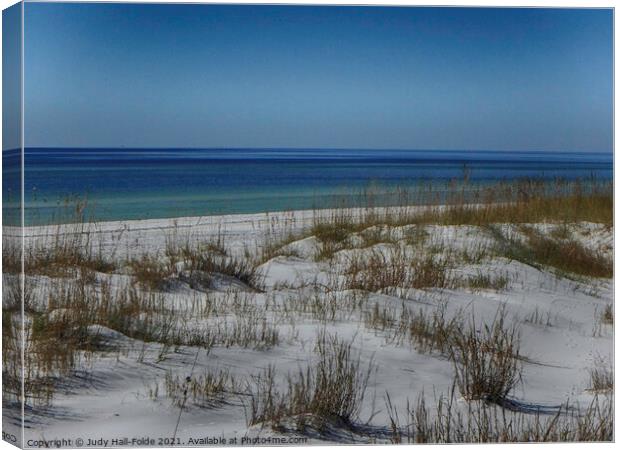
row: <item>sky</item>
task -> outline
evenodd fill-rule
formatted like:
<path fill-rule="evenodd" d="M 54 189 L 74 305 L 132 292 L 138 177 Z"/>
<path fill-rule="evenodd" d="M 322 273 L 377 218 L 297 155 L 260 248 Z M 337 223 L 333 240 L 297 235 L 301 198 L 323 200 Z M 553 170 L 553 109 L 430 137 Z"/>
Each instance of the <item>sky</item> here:
<path fill-rule="evenodd" d="M 608 9 L 538 9 L 334 7 L 126 4 L 25 4 L 25 144 L 32 147 L 230 147 L 443 149 L 581 151 L 612 151 L 613 80 L 612 11 Z"/>
<path fill-rule="evenodd" d="M 2 72 L 2 135 L 3 149 L 13 149 L 21 147 L 21 39 L 21 6 L 17 4 L 3 10 L 2 15 L 2 57 L 3 61 Z"/>

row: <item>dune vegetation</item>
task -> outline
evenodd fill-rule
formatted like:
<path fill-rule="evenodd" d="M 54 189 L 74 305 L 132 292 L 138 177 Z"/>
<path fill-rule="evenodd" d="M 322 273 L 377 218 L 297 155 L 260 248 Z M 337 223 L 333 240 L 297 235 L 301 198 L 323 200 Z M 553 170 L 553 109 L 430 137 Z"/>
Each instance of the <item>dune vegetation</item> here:
<path fill-rule="evenodd" d="M 3 243 L 3 389 L 5 408 L 17 408 L 22 394 L 30 415 L 47 414 L 92 389 L 114 401 L 132 393 L 131 414 L 155 414 L 149 404 L 179 415 L 178 436 L 192 431 L 181 419 L 193 415 L 223 420 L 220 432 L 295 434 L 335 442 L 419 442 L 609 441 L 613 439 L 613 191 L 611 183 L 587 180 L 549 182 L 529 179 L 479 186 L 460 181 L 438 190 L 429 184 L 411 192 L 399 189 L 389 194 L 395 203 L 383 207 L 376 193 L 369 191 L 364 206 L 345 205 L 305 212 L 271 213 L 234 231 L 224 224 L 191 227 L 172 221 L 140 232 L 123 225 L 105 227 L 86 218 L 83 201 L 65 205 L 63 223 L 27 229 L 22 259 L 20 240 L 5 231 Z M 106 376 L 128 369 L 117 383 L 85 388 L 78 381 Z M 153 419 L 153 431 L 170 421 L 167 412 Z M 85 400 L 80 421 L 97 418 Z"/>

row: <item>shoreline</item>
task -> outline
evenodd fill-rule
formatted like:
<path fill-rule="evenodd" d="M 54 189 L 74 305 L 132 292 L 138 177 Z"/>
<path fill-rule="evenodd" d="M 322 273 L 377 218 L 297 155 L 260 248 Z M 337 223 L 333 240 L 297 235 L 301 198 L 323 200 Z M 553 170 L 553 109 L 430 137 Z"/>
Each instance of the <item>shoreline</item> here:
<path fill-rule="evenodd" d="M 519 183 L 534 181 L 542 184 L 531 191 L 533 195 L 554 196 L 560 192 L 568 192 L 582 186 L 607 189 L 613 182 L 612 178 L 565 177 L 561 176 L 492 178 L 472 179 L 467 171 L 463 176 L 429 178 L 421 177 L 397 184 L 393 184 L 370 181 L 363 185 L 329 187 L 328 192 L 312 190 L 312 195 L 302 195 L 309 201 L 297 202 L 299 194 L 284 186 L 270 193 L 267 197 L 255 196 L 256 190 L 232 194 L 230 198 L 203 194 L 196 196 L 196 192 L 189 192 L 182 195 L 136 198 L 114 198 L 86 201 L 89 196 L 58 198 L 55 205 L 44 200 L 25 199 L 24 211 L 26 228 L 40 228 L 57 225 L 74 219 L 72 211 L 74 200 L 88 221 L 102 224 L 115 223 L 144 223 L 148 226 L 160 226 L 160 222 L 174 220 L 183 221 L 192 220 L 203 221 L 226 216 L 249 217 L 267 214 L 278 215 L 320 210 L 382 208 L 425 207 L 451 203 L 456 198 L 466 202 L 477 202 L 480 197 L 493 197 L 493 201 L 510 201 L 516 189 L 521 189 Z M 7 203 L 4 210 L 7 216 L 19 216 L 21 212 L 17 204 Z M 8 229 L 20 226 L 7 224 Z"/>
<path fill-rule="evenodd" d="M 361 214 L 369 211 L 383 214 L 387 212 L 402 213 L 413 213 L 430 209 L 441 209 L 449 206 L 445 204 L 438 205 L 419 205 L 341 208 L 307 209 L 280 211 L 268 211 L 257 213 L 240 213 L 213 215 L 172 217 L 167 218 L 131 219 L 124 220 L 94 221 L 41 225 L 17 226 L 5 225 L 2 230 L 10 232 L 23 229 L 25 237 L 41 237 L 49 235 L 49 231 L 60 232 L 75 232 L 73 228 L 85 226 L 80 232 L 89 232 L 98 233 L 128 231 L 163 230 L 177 228 L 220 226 L 230 225 L 234 227 L 243 224 L 261 225 L 271 221 L 289 221 L 306 223 L 318 218 L 326 218 L 336 212 L 351 212 L 353 219 Z"/>

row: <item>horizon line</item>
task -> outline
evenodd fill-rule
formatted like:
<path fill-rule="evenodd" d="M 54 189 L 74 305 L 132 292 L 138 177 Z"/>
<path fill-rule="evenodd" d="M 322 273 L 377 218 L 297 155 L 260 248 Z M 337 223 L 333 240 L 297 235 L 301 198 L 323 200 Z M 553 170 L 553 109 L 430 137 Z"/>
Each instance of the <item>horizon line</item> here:
<path fill-rule="evenodd" d="M 24 146 L 10 149 L 3 149 L 3 152 L 8 151 L 15 151 L 23 149 L 44 149 L 55 150 L 59 149 L 76 150 L 303 150 L 336 150 L 344 151 L 348 150 L 355 151 L 406 151 L 419 152 L 423 151 L 434 152 L 481 152 L 486 153 L 499 152 L 506 153 L 510 152 L 515 153 L 543 153 L 558 152 L 567 153 L 614 154 L 614 149 L 604 150 L 576 150 L 554 149 L 550 150 L 538 149 L 483 149 L 461 148 L 448 149 L 436 148 L 389 148 L 385 147 L 369 148 L 345 147 L 247 147 L 243 146 L 237 147 L 212 146 L 202 147 L 180 147 L 164 146 L 160 147 L 138 146 L 134 147 L 124 146 L 94 146 L 90 147 L 72 146 Z"/>

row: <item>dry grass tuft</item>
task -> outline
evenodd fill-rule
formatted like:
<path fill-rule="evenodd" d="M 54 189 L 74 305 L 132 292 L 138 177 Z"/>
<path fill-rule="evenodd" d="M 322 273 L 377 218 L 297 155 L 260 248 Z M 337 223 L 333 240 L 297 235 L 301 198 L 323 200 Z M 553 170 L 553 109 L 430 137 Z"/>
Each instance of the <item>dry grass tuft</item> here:
<path fill-rule="evenodd" d="M 611 325 L 613 325 L 614 321 L 613 308 L 612 304 L 607 304 L 604 309 L 602 314 L 601 321 L 606 324 Z"/>
<path fill-rule="evenodd" d="M 448 288 L 454 286 L 454 281 L 451 275 L 451 262 L 447 259 L 443 259 L 429 255 L 423 255 L 409 256 L 402 247 L 393 246 L 386 250 L 374 249 L 369 252 L 353 254 L 343 272 L 345 280 L 343 288 L 364 290 L 370 292 L 380 292 L 393 293 L 398 288 L 408 289 L 441 288 Z"/>
<path fill-rule="evenodd" d="M 551 311 L 548 309 L 545 315 L 537 306 L 534 311 L 524 318 L 524 322 L 529 323 L 533 325 L 537 325 L 550 327 L 552 324 Z"/>
<path fill-rule="evenodd" d="M 461 315 L 457 313 L 451 318 L 447 317 L 445 304 L 439 306 L 431 314 L 420 308 L 415 314 L 403 303 L 400 309 L 396 309 L 388 307 L 382 307 L 376 302 L 371 312 L 366 312 L 363 317 L 365 326 L 384 333 L 387 342 L 399 344 L 407 343 L 415 347 L 417 351 L 427 353 L 438 352 L 443 355 L 447 355 L 457 329 L 463 326 Z"/>
<path fill-rule="evenodd" d="M 505 312 L 502 308 L 498 313 L 495 319 L 491 325 L 484 325 L 481 330 L 476 325 L 473 316 L 469 328 L 456 328 L 452 337 L 449 353 L 454 365 L 456 383 L 462 396 L 469 400 L 483 400 L 494 403 L 502 404 L 512 390 L 519 382 L 521 378 L 521 367 L 519 357 L 519 338 L 518 329 L 514 325 L 510 327 L 505 325 Z"/>
<path fill-rule="evenodd" d="M 459 408 L 453 387 L 449 395 L 440 397 L 433 408 L 427 406 L 422 394 L 414 408 L 406 407 L 407 425 L 401 425 L 399 417 L 388 395 L 387 406 L 390 419 L 391 439 L 392 443 L 476 443 L 527 442 L 606 442 L 613 441 L 613 401 L 606 397 L 601 401 L 597 395 L 583 412 L 566 404 L 554 414 L 549 415 L 541 413 L 510 412 L 496 405 L 483 402 L 468 402 L 466 409 Z"/>
<path fill-rule="evenodd" d="M 201 374 L 190 377 L 181 377 L 168 372 L 165 377 L 164 382 L 167 397 L 171 400 L 172 404 L 177 407 L 182 407 L 188 401 L 195 406 L 203 408 L 213 408 L 225 403 L 228 396 L 236 394 L 240 391 L 239 382 L 231 375 L 229 370 L 220 369 L 216 371 L 210 371 L 206 370 Z M 152 397 L 158 397 L 155 393 Z"/>
<path fill-rule="evenodd" d="M 3 302 L 2 317 L 2 387 L 3 401 L 7 403 L 19 403 L 22 396 L 22 363 L 21 354 L 23 345 L 22 336 L 21 289 L 21 281 L 18 275 L 3 275 L 2 298 Z M 47 397 L 44 392 L 28 392 L 28 396 Z M 29 379 L 24 379 L 25 387 L 30 387 Z"/>
<path fill-rule="evenodd" d="M 156 255 L 143 254 L 140 258 L 133 259 L 129 264 L 131 272 L 134 278 L 143 288 L 159 290 L 164 289 L 169 279 L 176 274 L 176 267 L 172 264 L 166 264 Z"/>
<path fill-rule="evenodd" d="M 533 228 L 526 226 L 520 226 L 521 231 L 527 236 L 527 244 L 513 238 L 507 238 L 495 227 L 488 228 L 497 242 L 497 253 L 506 257 L 537 268 L 552 267 L 561 274 L 567 275 L 574 274 L 583 276 L 608 278 L 613 276 L 613 262 L 602 254 L 591 251 L 575 240 L 568 240 L 558 241 L 544 236 Z"/>
<path fill-rule="evenodd" d="M 317 341 L 316 348 L 319 358 L 316 364 L 312 364 L 305 370 L 300 370 L 295 378 L 289 374 L 286 380 L 286 388 L 282 391 L 277 388 L 275 369 L 271 366 L 261 375 L 254 379 L 254 384 L 250 392 L 249 417 L 249 425 L 265 423 L 275 427 L 281 426 L 286 419 L 295 419 L 298 431 L 303 431 L 308 416 L 323 422 L 336 422 L 341 424 L 350 425 L 357 419 L 366 391 L 370 370 L 362 370 L 360 358 L 353 355 L 351 344 L 341 341 L 335 337 L 322 334 Z"/>
<path fill-rule="evenodd" d="M 612 366 L 603 359 L 599 357 L 594 360 L 594 366 L 590 370 L 590 386 L 589 390 L 597 393 L 600 392 L 613 392 L 614 388 L 614 375 Z"/>
<path fill-rule="evenodd" d="M 87 201 L 75 198 L 68 198 L 59 208 L 59 212 L 53 221 L 61 225 L 50 226 L 46 235 L 26 238 L 27 243 L 24 258 L 24 272 L 30 275 L 40 274 L 52 277 L 62 277 L 71 276 L 76 268 L 89 269 L 93 271 L 109 273 L 117 268 L 114 259 L 114 251 L 111 256 L 105 257 L 101 242 L 97 242 L 92 221 L 87 218 L 86 213 L 89 206 Z M 19 268 L 18 260 L 19 252 L 14 249 L 10 249 L 6 254 L 3 250 L 3 265 L 6 261 L 11 271 Z"/>
<path fill-rule="evenodd" d="M 208 253 L 201 253 L 184 251 L 184 257 L 188 265 L 188 269 L 193 273 L 220 274 L 232 277 L 240 281 L 246 285 L 258 291 L 263 290 L 263 276 L 253 262 L 247 259 L 227 256 L 221 256 Z"/>
<path fill-rule="evenodd" d="M 443 211 L 433 213 L 445 224 L 455 224 L 485 225 L 499 223 L 535 223 L 553 221 L 564 223 L 572 223 L 582 221 L 611 224 L 613 220 L 613 192 L 612 183 L 599 181 L 594 179 L 570 181 L 558 179 L 550 183 L 543 180 L 530 178 L 479 188 L 467 196 L 471 199 L 477 198 L 479 202 L 469 201 L 477 204 L 473 206 L 459 199 Z"/>
<path fill-rule="evenodd" d="M 418 351 L 429 352 L 437 351 L 442 354 L 447 354 L 452 345 L 453 337 L 462 327 L 462 320 L 459 313 L 450 318 L 447 317 L 445 306 L 440 306 L 429 315 L 424 313 L 421 308 L 417 314 L 409 314 L 404 309 L 401 320 L 400 330 L 404 330 L 405 334 L 411 344 L 415 345 Z"/>
<path fill-rule="evenodd" d="M 573 273 L 580 275 L 609 278 L 613 276 L 613 261 L 599 253 L 594 252 L 586 248 L 576 240 L 566 239 L 559 241 L 545 237 L 531 228 L 524 227 L 523 229 L 528 237 L 531 253 L 533 260 L 543 265 L 551 266 L 561 271 Z"/>
<path fill-rule="evenodd" d="M 157 254 L 144 254 L 139 258 L 132 260 L 129 264 L 132 274 L 141 286 L 150 289 L 163 290 L 174 278 L 180 278 L 190 283 L 191 287 L 211 287 L 213 276 L 217 274 L 231 277 L 258 291 L 262 290 L 263 284 L 263 277 L 254 262 L 247 258 L 229 256 L 224 243 L 224 237 L 218 233 L 218 238 L 205 242 L 194 242 L 188 236 L 183 244 L 179 246 L 176 240 L 177 233 L 173 231 L 172 236 L 166 238 L 165 258 Z M 190 275 L 180 272 L 179 265 L 183 267 Z"/>
<path fill-rule="evenodd" d="M 490 274 L 486 274 L 479 271 L 475 276 L 470 276 L 467 280 L 467 286 L 471 289 L 476 290 L 493 289 L 491 290 L 501 291 L 506 289 L 509 283 L 509 279 L 507 275 L 503 274 L 494 276 Z"/>

